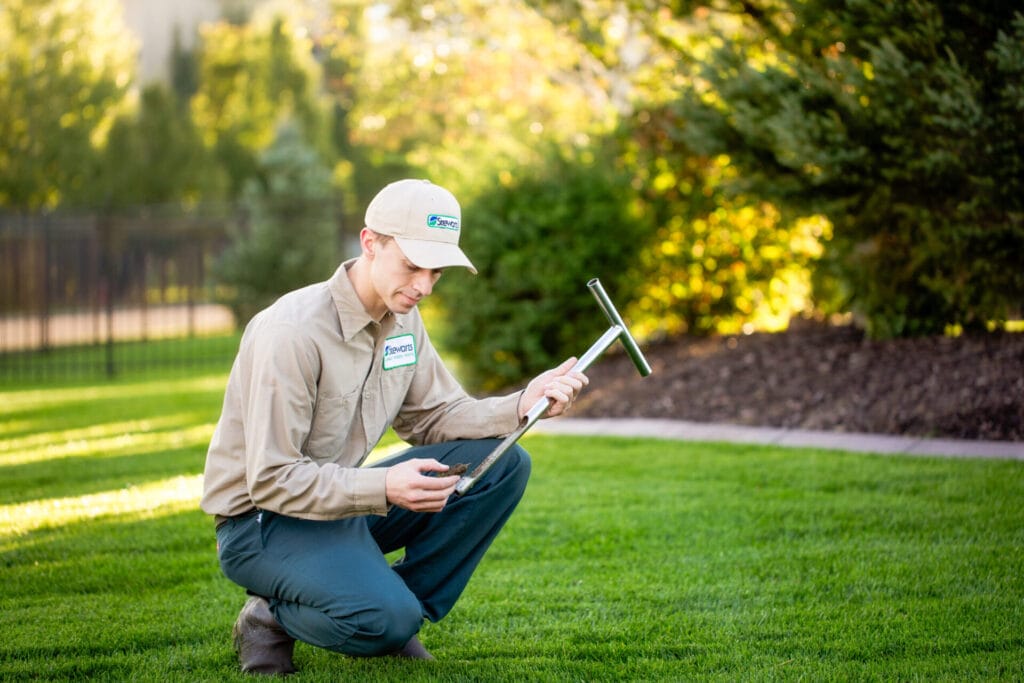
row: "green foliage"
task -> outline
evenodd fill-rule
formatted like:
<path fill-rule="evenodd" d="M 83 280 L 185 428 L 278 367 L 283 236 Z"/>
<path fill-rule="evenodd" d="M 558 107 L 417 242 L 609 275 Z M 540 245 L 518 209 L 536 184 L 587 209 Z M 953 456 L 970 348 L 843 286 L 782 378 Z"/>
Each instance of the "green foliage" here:
<path fill-rule="evenodd" d="M 724 157 L 704 158 L 672 140 L 673 133 L 680 125 L 671 106 L 643 111 L 620 132 L 626 141 L 622 163 L 633 170 L 638 204 L 657 228 L 645 245 L 635 266 L 637 288 L 626 310 L 632 317 L 634 334 L 645 337 L 785 329 L 791 317 L 811 308 L 809 271 L 822 251 L 822 241 L 827 239 L 831 227 L 821 216 L 799 217 L 783 215 L 776 206 L 749 196 L 734 196 L 724 190 L 729 183 L 737 181 L 736 170 Z"/>
<path fill-rule="evenodd" d="M 518 3 L 481 3 L 474 0 L 414 0 L 376 5 L 366 39 L 358 47 L 341 43 L 328 54 L 358 68 L 351 82 L 334 78 L 328 87 L 347 105 L 352 142 L 372 152 L 372 160 L 379 165 L 406 164 L 421 170 L 425 177 L 446 179 L 446 185 L 459 195 L 478 192 L 501 171 L 543 163 L 542 155 L 549 145 L 586 146 L 590 135 L 604 133 L 614 122 L 612 103 L 603 88 L 604 73 L 594 73 L 595 63 L 581 43 L 566 39 L 562 27 Z"/>
<path fill-rule="evenodd" d="M 627 170 L 614 191 L 621 212 L 633 215 L 647 226 L 629 264 L 631 289 L 617 294 L 635 329 L 643 336 L 739 330 L 744 325 L 766 330 L 784 327 L 790 316 L 810 307 L 810 268 L 830 227 L 825 219 L 783 210 L 753 193 L 738 198 L 725 191 L 725 184 L 736 180 L 736 169 L 714 154 L 698 155 L 680 139 L 685 120 L 668 104 L 688 83 L 679 63 L 674 31 L 681 24 L 659 3 L 634 3 L 635 16 L 621 2 L 526 3 L 537 10 L 480 16 L 462 0 L 439 3 L 405 2 L 394 5 L 418 37 L 408 46 L 380 46 L 387 63 L 371 51 L 372 77 L 360 93 L 366 100 L 363 121 L 376 120 L 379 130 L 355 130 L 356 137 L 390 146 L 424 167 L 436 170 L 431 177 L 456 177 L 461 191 L 466 176 L 471 194 L 488 195 L 495 176 L 506 183 L 552 145 L 579 150 L 607 145 L 609 121 L 619 120 L 618 132 L 627 142 L 616 163 Z M 519 371 L 499 348 L 475 349 L 485 360 L 476 367 L 509 363 L 510 376 Z M 479 45 L 471 37 L 498 23 L 509 28 L 507 41 L 488 39 Z M 463 96 L 440 106 L 433 95 L 440 88 Z M 524 78 L 521 64 L 541 65 Z M 446 162 L 445 155 L 463 160 L 459 165 Z M 479 172 L 497 165 L 505 172 Z M 535 84 L 537 75 L 550 83 Z M 465 339 L 484 339 L 458 332 Z M 510 80 L 507 65 L 516 66 Z M 529 40 L 515 42 L 528 31 Z"/>
<path fill-rule="evenodd" d="M 200 199 L 214 199 L 221 195 L 223 182 L 213 164 L 213 160 L 187 110 L 164 86 L 153 84 L 142 91 L 141 102 L 137 111 L 123 114 L 115 121 L 100 157 L 100 171 L 93 184 L 97 203 L 109 207 L 139 204 L 150 205 L 181 201 L 194 203 Z"/>
<path fill-rule="evenodd" d="M 483 4 L 469 0 L 332 3 L 320 13 L 301 1 L 287 18 L 249 18 L 242 2 L 223 7 L 236 21 L 204 26 L 202 45 L 193 56 L 175 49 L 172 89 L 191 106 L 189 116 L 175 110 L 174 99 L 150 89 L 130 99 L 132 50 L 117 1 L 11 0 L 0 5 L 0 206 L 32 210 L 79 204 L 108 205 L 241 197 L 282 122 L 292 120 L 332 174 L 349 224 L 386 179 L 416 174 L 439 179 L 463 197 L 504 193 L 522 169 L 541 168 L 551 146 L 568 156 L 599 145 L 617 127 L 631 138 L 619 162 L 634 169 L 611 194 L 623 202 L 616 210 L 653 227 L 642 254 L 632 262 L 636 289 L 619 295 L 650 334 L 773 327 L 807 303 L 807 269 L 814 269 L 816 303 L 830 311 L 855 310 L 874 336 L 937 332 L 950 323 L 973 328 L 1006 318 L 1024 296 L 1024 19 L 1012 3 L 923 0 L 908 3 L 818 0 L 808 2 L 601 0 Z"/>
<path fill-rule="evenodd" d="M 86 3 L 66 0 L 6 0 L 0 4 L 0 152 L 0 206 L 24 210 L 50 209 L 62 203 L 92 203 L 89 181 L 95 174 L 96 150 L 129 85 L 133 60 L 133 46 L 125 40 L 120 5 L 116 0 L 98 0 Z"/>
<path fill-rule="evenodd" d="M 272 143 L 277 128 L 286 121 L 298 122 L 304 138 L 317 150 L 324 162 L 332 160 L 326 104 L 321 97 L 321 72 L 313 54 L 311 42 L 300 34 L 288 20 L 276 16 L 272 21 L 235 25 L 223 22 L 204 27 L 198 58 L 198 89 L 192 100 L 192 113 L 207 145 L 211 145 L 229 180 L 228 194 L 232 197 L 238 197 L 248 181 L 259 173 L 259 154 Z"/>
<path fill-rule="evenodd" d="M 518 382 L 586 350 L 609 325 L 585 284 L 597 276 L 611 297 L 632 291 L 630 276 L 646 227 L 640 216 L 634 214 L 627 176 L 603 160 L 564 156 L 552 151 L 545 166 L 527 169 L 508 183 L 497 183 L 493 189 L 471 200 L 463 209 L 464 230 L 460 243 L 479 271 L 479 276 L 450 272 L 441 280 L 439 297 L 448 314 L 445 347 L 456 353 L 465 364 L 468 382 L 490 390 Z"/>
<path fill-rule="evenodd" d="M 327 278 L 338 264 L 338 241 L 331 173 L 323 165 L 316 152 L 303 141 L 296 125 L 285 125 L 280 129 L 273 145 L 260 156 L 260 178 L 248 180 L 242 196 L 242 205 L 248 214 L 247 226 L 237 226 L 232 232 L 233 240 L 218 266 L 218 275 L 222 282 L 233 289 L 233 296 L 228 302 L 239 325 L 243 325 L 258 311 L 284 292 Z"/>
<path fill-rule="evenodd" d="M 1006 317 L 1024 297 L 1024 134 L 1020 126 L 1020 88 L 1024 20 L 1005 3 L 918 2 L 873 4 L 822 1 L 791 5 L 792 16 L 776 14 L 767 3 L 743 3 L 740 25 L 724 36 L 698 75 L 705 85 L 682 98 L 679 113 L 688 146 L 707 154 L 728 154 L 740 170 L 735 187 L 798 211 L 823 211 L 832 221 L 835 232 L 818 279 L 832 281 L 841 298 L 833 305 L 852 308 L 876 337 L 937 333 L 952 323 L 974 328 Z"/>

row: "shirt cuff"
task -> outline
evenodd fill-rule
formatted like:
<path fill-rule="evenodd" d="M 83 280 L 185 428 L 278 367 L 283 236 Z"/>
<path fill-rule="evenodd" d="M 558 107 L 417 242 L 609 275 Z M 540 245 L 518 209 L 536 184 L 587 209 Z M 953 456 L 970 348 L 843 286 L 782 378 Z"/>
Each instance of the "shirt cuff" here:
<path fill-rule="evenodd" d="M 508 402 L 507 406 L 501 402 L 497 407 L 496 414 L 496 423 L 499 429 L 499 434 L 504 437 L 517 429 L 521 422 L 519 415 L 519 403 L 522 397 L 525 393 L 525 389 L 498 400 Z"/>
<path fill-rule="evenodd" d="M 373 514 L 385 516 L 390 508 L 386 496 L 386 484 L 387 468 L 381 467 L 363 467 L 354 469 L 354 505 L 357 509 L 365 510 L 366 514 Z"/>

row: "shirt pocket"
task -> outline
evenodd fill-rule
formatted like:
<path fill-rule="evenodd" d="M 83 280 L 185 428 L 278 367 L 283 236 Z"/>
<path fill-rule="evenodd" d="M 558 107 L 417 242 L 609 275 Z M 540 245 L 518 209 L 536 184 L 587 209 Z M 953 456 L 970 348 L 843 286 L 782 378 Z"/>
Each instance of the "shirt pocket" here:
<path fill-rule="evenodd" d="M 416 371 L 415 365 L 384 371 L 381 383 L 386 413 L 390 422 L 397 415 L 407 396 Z"/>
<path fill-rule="evenodd" d="M 358 388 L 343 396 L 319 396 L 316 404 L 309 434 L 303 453 L 316 461 L 333 462 L 339 459 L 351 428 L 360 392 Z"/>

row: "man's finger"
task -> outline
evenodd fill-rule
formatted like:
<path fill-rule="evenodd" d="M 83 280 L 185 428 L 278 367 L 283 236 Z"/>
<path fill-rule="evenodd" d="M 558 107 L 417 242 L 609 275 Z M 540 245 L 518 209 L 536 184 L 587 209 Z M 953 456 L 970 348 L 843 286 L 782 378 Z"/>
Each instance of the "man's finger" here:
<path fill-rule="evenodd" d="M 571 399 L 573 393 L 571 390 L 567 390 L 560 386 L 556 386 L 548 389 L 544 394 L 551 400 L 561 403 L 568 403 Z"/>
<path fill-rule="evenodd" d="M 570 357 L 564 361 L 558 366 L 554 368 L 554 372 L 558 375 L 563 375 L 569 372 L 574 365 L 577 361 L 577 357 Z"/>
<path fill-rule="evenodd" d="M 426 491 L 436 492 L 451 488 L 454 489 L 454 481 L 457 481 L 457 475 L 453 475 L 449 476 L 443 473 L 433 476 L 424 475 L 417 483 L 417 488 Z"/>
<path fill-rule="evenodd" d="M 434 459 L 417 459 L 409 461 L 415 463 L 417 468 L 421 473 L 426 472 L 444 472 L 448 466 Z"/>

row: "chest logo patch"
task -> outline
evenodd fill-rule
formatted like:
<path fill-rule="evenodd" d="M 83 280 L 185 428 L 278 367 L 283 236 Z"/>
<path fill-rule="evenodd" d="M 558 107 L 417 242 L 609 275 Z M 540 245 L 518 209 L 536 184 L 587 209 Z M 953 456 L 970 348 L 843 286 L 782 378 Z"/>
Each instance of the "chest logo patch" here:
<path fill-rule="evenodd" d="M 416 364 L 417 358 L 415 343 L 415 338 L 413 334 L 406 334 L 388 338 L 385 341 L 383 355 L 383 369 L 387 370 Z"/>

